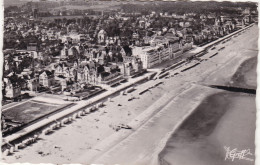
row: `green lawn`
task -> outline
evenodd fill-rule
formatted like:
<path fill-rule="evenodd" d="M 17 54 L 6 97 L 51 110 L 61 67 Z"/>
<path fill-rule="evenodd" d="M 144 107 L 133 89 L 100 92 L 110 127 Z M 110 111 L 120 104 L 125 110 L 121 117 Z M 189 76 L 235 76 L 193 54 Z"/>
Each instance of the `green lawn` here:
<path fill-rule="evenodd" d="M 17 121 L 21 122 L 26 123 L 30 122 L 45 115 L 50 113 L 54 111 L 58 108 L 60 108 L 65 106 L 67 105 L 49 104 L 43 102 L 29 101 L 22 104 L 18 105 L 3 112 L 3 113 L 6 117 L 11 119 Z"/>

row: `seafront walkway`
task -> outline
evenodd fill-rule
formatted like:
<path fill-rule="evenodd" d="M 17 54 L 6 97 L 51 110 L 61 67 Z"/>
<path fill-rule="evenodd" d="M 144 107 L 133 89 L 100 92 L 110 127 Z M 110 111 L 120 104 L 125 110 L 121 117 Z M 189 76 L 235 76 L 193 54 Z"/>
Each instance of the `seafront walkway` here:
<path fill-rule="evenodd" d="M 191 52 L 193 53 L 199 53 L 204 50 L 214 45 L 219 43 L 220 42 L 229 38 L 247 29 L 253 26 L 255 24 L 253 23 L 241 29 L 227 35 L 214 41 L 207 44 L 201 47 L 198 47 Z"/>
<path fill-rule="evenodd" d="M 219 69 L 223 68 L 225 69 L 233 67 L 238 69 L 239 63 L 236 63 L 236 67 L 226 59 L 231 59 L 233 60 L 242 58 L 241 56 L 237 56 L 236 47 L 232 46 L 228 45 L 225 51 L 220 51 L 220 55 L 208 62 L 204 62 L 193 71 L 183 72 L 175 81 L 171 81 L 171 83 L 176 83 L 176 88 L 168 88 L 170 93 L 168 95 L 170 102 L 166 103 L 158 102 L 160 104 L 165 106 L 163 108 L 159 107 L 159 112 L 152 114 L 152 111 L 156 112 L 156 105 L 158 100 L 154 103 L 152 107 L 147 108 L 143 113 L 133 120 L 133 122 L 127 123 L 134 129 L 130 130 L 122 130 L 126 132 L 122 132 L 116 133 L 107 138 L 98 145 L 93 147 L 93 150 L 88 151 L 80 156 L 77 162 L 81 163 L 86 162 L 90 163 L 109 164 L 145 164 L 153 165 L 158 164 L 158 156 L 161 151 L 170 137 L 178 128 L 201 103 L 206 97 L 221 91 L 198 84 L 211 73 L 216 73 L 216 68 Z M 235 53 L 226 54 L 227 49 L 232 50 L 236 50 Z M 174 69 L 174 73 L 179 72 L 185 68 L 182 67 L 178 69 Z M 143 118 L 137 121 L 144 121 L 144 124 L 137 124 L 136 119 Z M 220 65 L 212 65 L 212 61 L 223 64 Z M 184 66 L 187 67 L 197 62 L 194 61 Z M 163 96 L 163 101 L 167 100 L 167 96 Z M 238 42 L 242 43 L 245 41 L 239 40 Z M 216 49 L 209 53 L 210 54 L 216 51 Z M 147 120 L 143 120 L 145 116 Z M 220 44 L 219 47 L 224 46 Z M 207 53 L 205 56 L 209 56 Z M 181 91 L 175 91 L 182 89 Z"/>
<path fill-rule="evenodd" d="M 138 82 L 147 79 L 148 77 L 154 73 L 147 73 L 143 75 L 129 80 L 128 82 L 124 83 L 117 87 L 109 89 L 109 90 L 94 97 L 87 100 L 83 100 L 76 102 L 76 105 L 70 108 L 64 110 L 49 117 L 47 117 L 36 123 L 25 128 L 24 129 L 13 134 L 3 138 L 3 142 L 2 145 L 4 145 L 7 143 L 11 142 L 24 136 L 47 125 L 51 123 L 61 119 L 67 116 L 71 115 L 81 109 L 92 105 L 93 104 L 97 103 L 102 100 L 132 85 L 138 83 Z"/>

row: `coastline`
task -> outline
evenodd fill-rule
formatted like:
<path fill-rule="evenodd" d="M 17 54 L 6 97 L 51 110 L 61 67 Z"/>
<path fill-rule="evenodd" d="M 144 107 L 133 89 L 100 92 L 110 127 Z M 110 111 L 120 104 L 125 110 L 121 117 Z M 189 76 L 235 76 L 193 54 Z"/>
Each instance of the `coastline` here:
<path fill-rule="evenodd" d="M 255 97 L 247 94 L 239 94 L 228 92 L 223 92 L 211 95 L 205 98 L 192 114 L 186 119 L 178 129 L 171 134 L 163 147 L 161 145 L 161 151 L 158 155 L 158 164 L 163 165 L 180 164 L 187 165 L 191 163 L 201 165 L 212 163 L 212 158 L 215 165 L 231 164 L 241 164 L 237 162 L 235 163 L 228 161 L 224 161 L 225 157 L 223 147 L 220 150 L 220 145 L 223 137 L 225 142 L 227 142 L 234 148 L 244 149 L 241 147 L 246 147 L 250 146 L 251 151 L 254 155 L 254 146 L 249 142 L 239 138 L 239 136 L 247 136 L 239 131 L 235 131 L 235 135 L 227 135 L 227 133 L 222 123 L 230 123 L 227 127 L 232 124 L 229 121 L 239 120 L 236 118 L 241 118 L 240 115 L 245 116 L 248 114 L 241 115 L 244 109 L 243 103 L 249 107 L 250 112 L 255 114 L 247 118 L 243 118 L 239 121 L 247 120 L 247 121 L 255 121 L 256 112 L 255 101 L 254 102 Z M 256 78 L 257 56 L 251 57 L 242 61 L 236 71 L 231 78 L 231 81 L 225 84 L 233 86 L 256 89 Z M 209 115 L 207 110 L 215 110 L 216 113 L 222 112 L 214 117 L 202 117 L 201 114 Z M 254 124 L 250 122 L 252 124 L 243 127 L 251 129 L 249 133 L 253 138 L 255 128 Z M 197 119 L 208 120 L 208 123 L 204 120 L 206 127 L 203 127 L 203 122 L 197 121 Z M 253 164 L 254 162 L 243 161 L 243 164 Z M 195 150 L 200 152 L 201 155 L 194 154 Z M 230 130 L 228 131 L 235 130 L 234 124 Z M 203 159 L 201 154 L 210 159 Z M 190 160 L 183 160 L 188 156 Z M 238 138 L 230 140 L 233 136 Z M 198 161 L 199 156 L 203 161 Z M 221 137 L 217 134 L 224 134 Z M 247 138 L 254 142 L 254 139 Z M 212 128 L 207 128 L 208 124 Z M 187 148 L 192 149 L 189 152 Z M 217 155 L 216 157 L 212 157 L 212 155 Z M 254 103 L 253 106 L 249 102 Z M 217 149 L 219 151 L 212 152 Z M 200 151 L 205 150 L 203 153 Z M 186 150 L 182 149 L 186 147 Z M 177 154 L 179 156 L 173 156 Z M 195 156 L 192 156 L 192 152 Z M 182 160 L 177 161 L 178 159 Z M 251 101 L 244 101 L 249 100 Z"/>
<path fill-rule="evenodd" d="M 107 133 L 119 134 L 111 131 L 106 132 L 108 125 L 106 119 L 100 119 L 100 122 L 95 121 L 96 117 L 107 115 L 114 118 L 108 121 L 112 121 L 114 119 L 119 119 L 124 122 L 130 121 L 127 110 L 124 108 L 130 108 L 131 110 L 135 110 L 139 112 L 144 110 L 142 105 L 145 101 L 148 103 L 147 107 L 153 104 L 155 100 L 161 96 L 163 92 L 169 91 L 177 87 L 182 88 L 185 83 L 191 84 L 191 82 L 199 79 L 205 75 L 204 73 L 209 73 L 213 70 L 218 68 L 216 67 L 218 66 L 210 68 L 206 71 L 202 69 L 210 65 L 205 63 L 190 71 L 185 72 L 181 75 L 177 75 L 176 81 L 168 82 L 159 87 L 154 89 L 142 96 L 142 100 L 137 99 L 133 101 L 129 102 L 127 100 L 131 94 L 128 95 L 123 101 L 121 108 L 116 104 L 122 103 L 122 98 L 118 97 L 114 98 L 112 103 L 108 103 L 107 107 L 100 109 L 100 112 L 96 112 L 91 116 L 82 118 L 63 128 L 58 131 L 53 135 L 45 137 L 40 142 L 29 147 L 22 151 L 18 152 L 18 155 L 21 155 L 30 153 L 32 158 L 32 155 L 36 156 L 34 161 L 48 162 L 55 159 L 61 159 L 55 161 L 66 163 L 66 161 L 70 162 L 71 164 L 72 160 L 67 160 L 63 157 L 67 154 L 72 157 L 76 155 L 81 155 L 85 158 L 86 154 L 81 152 L 85 149 L 85 151 L 94 150 L 99 148 L 92 147 L 100 143 L 101 140 L 106 138 Z M 203 98 L 199 97 L 191 97 L 193 96 L 197 96 L 196 92 L 204 92 L 205 87 L 200 88 L 200 86 L 196 84 L 195 86 L 199 88 L 192 92 L 192 96 L 188 96 L 191 94 L 186 94 L 187 98 L 186 101 L 184 100 L 177 104 L 175 101 L 176 110 L 182 109 L 179 104 L 185 105 L 194 108 L 194 104 L 199 104 Z M 42 158 L 36 153 L 38 149 L 44 148 L 48 148 L 48 145 L 50 150 L 57 150 L 52 147 L 60 138 L 64 138 L 65 142 L 56 145 L 63 151 L 54 151 L 54 155 L 48 158 Z M 70 150 L 75 151 L 74 155 L 70 155 L 68 154 Z M 134 118 L 134 114 L 137 115 L 139 114 L 131 111 L 132 114 L 129 116 Z M 72 133 L 72 135 L 66 135 L 63 133 L 68 131 Z M 78 135 L 81 144 L 76 144 Z M 63 144 L 67 141 L 73 142 L 73 144 Z M 94 131 L 98 123 L 99 130 Z M 73 134 L 79 130 L 83 130 L 78 134 Z M 99 137 L 90 137 L 90 133 L 92 135 L 96 135 Z M 26 159 L 26 154 L 23 160 L 27 161 L 32 159 Z M 60 156 L 61 153 L 64 156 L 60 158 L 54 156 Z M 16 162 L 22 159 L 18 159 L 13 158 Z M 216 58 L 218 61 L 221 57 L 216 56 Z M 182 96 L 178 99 L 186 98 Z M 158 146 L 159 143 L 157 141 L 156 145 Z M 82 149 L 79 145 L 84 146 Z M 189 105 L 187 105 L 187 101 L 189 101 Z M 160 118 L 160 114 L 156 117 Z M 100 134 L 101 128 L 103 132 Z M 203 73 L 200 78 L 200 73 Z M 222 62 L 226 60 L 223 58 Z M 188 80 L 186 77 L 190 76 Z M 234 55 L 228 55 L 232 57 Z M 151 96 L 157 96 L 155 97 L 149 97 Z M 172 128 L 168 129 L 172 131 Z M 126 132 L 128 130 L 122 130 Z M 116 145 L 121 142 L 119 142 L 114 145 Z M 231 58 L 229 57 L 224 57 L 225 58 Z M 127 107 L 130 105 L 132 107 Z M 144 138 L 148 136 L 143 136 Z M 107 113 L 109 112 L 113 114 Z M 141 132 L 143 131 L 141 128 Z M 80 147 L 80 149 L 76 148 Z M 202 94 L 205 95 L 206 93 Z M 95 139 L 98 138 L 99 140 Z"/>
<path fill-rule="evenodd" d="M 257 55 L 256 57 L 252 57 L 244 61 L 237 70 L 237 71 L 233 76 L 230 83 L 227 84 L 233 85 L 238 87 L 251 88 L 256 89 L 257 87 L 257 82 L 256 80 L 257 74 L 256 70 L 257 66 Z M 246 73 L 248 74 L 243 74 Z"/>
<path fill-rule="evenodd" d="M 242 125 L 243 130 L 249 125 L 245 123 L 253 123 L 247 121 L 255 121 L 252 118 L 255 114 L 250 114 L 251 120 L 245 117 L 246 113 L 242 113 L 245 107 L 239 108 L 243 104 L 239 104 L 239 102 L 246 103 L 250 103 L 254 102 L 254 97 L 245 95 L 239 95 L 232 93 L 222 92 L 224 93 L 214 94 L 205 99 L 189 118 L 183 122 L 182 126 L 170 137 L 165 146 L 158 156 L 159 164 L 164 165 L 178 164 L 187 165 L 191 164 L 196 165 L 204 165 L 211 164 L 222 165 L 235 164 L 239 165 L 242 161 L 244 165 L 249 164 L 253 164 L 253 162 L 242 160 L 233 162 L 229 160 L 225 161 L 225 153 L 224 146 L 227 145 L 233 148 L 237 148 L 240 150 L 249 148 L 254 155 L 254 146 L 251 141 L 245 141 L 250 139 L 254 142 L 254 138 L 251 138 L 254 133 L 255 128 L 251 128 L 251 133 L 247 136 L 242 132 L 236 129 L 236 124 L 240 124 L 237 119 L 235 123 L 230 123 L 233 116 L 242 118 L 247 120 Z M 229 123 L 228 127 L 223 125 L 223 123 Z M 198 119 L 205 120 L 202 122 L 197 122 Z M 251 112 L 255 111 L 251 106 Z M 246 140 L 242 139 L 246 136 Z M 233 133 L 229 132 L 233 130 Z"/>

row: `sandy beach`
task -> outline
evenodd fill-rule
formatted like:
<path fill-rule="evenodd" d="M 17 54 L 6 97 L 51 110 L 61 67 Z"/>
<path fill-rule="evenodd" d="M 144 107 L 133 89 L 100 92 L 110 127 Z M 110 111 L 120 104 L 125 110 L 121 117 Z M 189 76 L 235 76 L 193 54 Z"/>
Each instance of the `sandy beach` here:
<path fill-rule="evenodd" d="M 57 163 L 62 162 L 66 163 L 75 162 L 77 157 L 80 152 L 85 152 L 89 150 L 99 142 L 106 137 L 114 133 L 114 131 L 111 126 L 121 124 L 126 124 L 151 105 L 155 100 L 155 98 L 159 98 L 164 92 L 159 88 L 152 92 L 148 92 L 142 95 L 143 99 L 135 99 L 129 102 L 128 99 L 132 97 L 133 94 L 129 94 L 124 96 L 116 97 L 110 102 L 105 102 L 105 106 L 101 108 L 97 111 L 74 121 L 70 124 L 63 127 L 56 131 L 52 134 L 44 136 L 36 143 L 28 147 L 23 150 L 16 153 L 11 157 L 6 157 L 11 159 L 10 160 L 21 162 L 27 162 L 29 159 L 31 163 L 36 163 L 40 162 L 45 163 Z M 71 149 L 79 151 L 71 153 Z M 30 155 L 26 154 L 26 152 L 30 152 Z M 56 137 L 62 137 L 62 141 L 61 138 Z"/>
<path fill-rule="evenodd" d="M 180 94 L 176 99 L 177 101 L 166 107 L 171 107 L 171 109 L 167 108 L 163 108 L 160 112 L 160 114 L 164 113 L 169 115 L 170 111 L 175 111 L 175 116 L 179 115 L 180 111 L 186 111 L 190 104 L 194 108 L 199 107 L 200 104 L 209 97 L 217 93 L 222 92 L 221 90 L 214 91 L 212 88 L 199 88 L 198 84 L 226 84 L 230 82 L 235 74 L 245 75 L 248 74 L 254 75 L 255 73 L 256 65 L 251 65 L 246 62 L 248 59 L 252 58 L 256 59 L 257 53 L 256 51 L 248 51 L 245 47 L 257 47 L 257 37 L 253 37 L 254 33 L 251 32 L 258 29 L 254 26 L 253 30 L 249 31 L 238 37 L 238 40 L 232 40 L 225 44 L 226 48 L 211 60 L 201 64 L 190 70 L 183 73 L 179 74 L 172 79 L 171 83 L 178 81 L 181 82 L 189 82 L 198 87 L 191 90 L 187 90 L 184 95 Z M 145 164 L 149 165 L 160 163 L 157 160 L 159 154 L 163 149 L 167 140 L 167 137 L 172 137 L 169 135 L 175 132 L 178 123 L 173 124 L 177 120 L 173 118 L 168 119 L 166 116 L 155 115 L 150 121 L 142 126 L 136 133 L 129 137 L 130 140 L 125 140 L 94 161 L 92 162 L 107 163 L 114 164 L 112 163 L 129 164 L 138 164 L 142 165 Z M 255 97 L 251 97 L 250 101 L 246 101 L 244 105 L 251 104 L 248 106 L 255 114 Z M 242 67 L 243 63 L 249 66 L 248 69 L 250 73 L 241 73 L 239 68 Z M 249 133 L 251 136 L 254 129 L 255 125 L 251 123 Z M 171 124 L 175 125 L 170 129 L 162 131 L 161 125 L 164 129 Z M 255 117 L 245 115 L 250 121 L 255 122 Z M 196 98 L 193 94 L 195 93 L 199 94 L 204 93 L 203 97 Z M 241 50 L 236 48 L 235 45 L 243 45 Z M 164 119 L 164 123 L 158 120 L 159 116 Z M 144 139 L 141 137 L 152 137 L 156 139 Z M 246 46 L 243 42 L 244 39 L 249 41 Z M 250 148 L 254 142 L 246 140 L 247 142 L 251 142 L 249 146 Z M 220 117 L 222 114 L 215 120 L 219 122 Z M 221 43 L 216 49 L 223 46 Z M 236 101 L 244 98 L 237 98 Z M 185 158 L 189 157 L 191 155 L 186 155 Z M 192 159 L 189 164 L 193 164 Z M 183 105 L 181 108 L 177 105 Z M 156 136 L 159 134 L 164 134 L 160 136 Z M 233 142 L 239 142 L 239 138 L 238 140 Z M 141 148 L 137 146 L 141 144 Z M 137 150 L 139 152 L 132 153 Z M 150 133 L 149 130 L 151 131 L 154 133 Z M 167 86 L 166 82 L 164 86 Z M 183 103 L 186 103 L 184 107 Z M 222 153 L 225 153 L 224 149 Z M 225 101 L 221 103 L 226 103 Z"/>
<path fill-rule="evenodd" d="M 185 72 L 179 72 L 184 68 L 193 64 L 188 64 L 184 67 L 171 72 L 169 79 L 159 79 L 147 82 L 136 87 L 136 90 L 126 95 L 115 96 L 111 102 L 106 101 L 104 106 L 97 111 L 82 117 L 46 136 L 41 136 L 39 141 L 15 153 L 11 156 L 4 157 L 4 162 L 11 163 L 22 163 L 26 162 L 35 163 L 55 163 L 59 164 L 66 163 L 104 163 L 108 164 L 117 163 L 123 164 L 126 160 L 130 164 L 151 164 L 151 160 L 158 156 L 166 143 L 161 140 L 170 135 L 181 119 L 188 113 L 197 108 L 207 100 L 211 102 L 210 98 L 206 98 L 222 91 L 204 86 L 204 84 L 224 84 L 229 83 L 243 62 L 257 55 L 257 52 L 251 51 L 244 49 L 237 49 L 237 45 L 243 45 L 243 48 L 257 45 L 257 26 L 253 26 L 250 30 L 226 43 L 226 48 L 216 56 Z M 255 109 L 250 106 L 250 111 L 243 111 L 246 107 L 242 106 L 235 110 L 230 109 L 221 111 L 217 114 L 213 114 L 212 118 L 214 118 L 215 126 L 211 126 L 208 130 L 203 141 L 213 141 L 214 145 L 218 140 L 217 135 L 226 134 L 222 132 L 230 118 L 237 119 L 238 114 L 244 113 L 245 120 L 255 121 L 253 118 Z M 221 108 L 232 104 L 234 108 L 240 106 L 236 102 L 244 101 L 244 106 L 248 104 L 254 107 L 254 96 L 243 96 L 229 97 L 224 101 L 221 93 L 216 96 L 214 105 L 206 105 L 211 107 L 217 106 Z M 110 127 L 119 124 L 133 123 L 133 129 L 127 130 L 121 130 L 117 132 Z M 195 140 L 193 144 L 175 142 L 181 147 L 194 147 L 193 151 L 204 146 L 199 144 Z M 250 87 L 255 86 L 255 82 L 253 78 L 255 73 L 250 74 L 253 69 L 249 67 L 250 76 L 244 78 Z M 140 91 L 159 82 L 164 82 L 157 87 L 150 90 L 142 95 L 137 95 Z M 170 162 L 171 152 L 180 153 L 188 151 L 184 150 L 170 151 L 166 154 L 161 155 L 165 161 Z M 222 144 L 233 146 L 228 136 L 219 145 L 220 148 Z M 240 130 L 241 141 L 245 139 L 245 143 L 252 139 L 243 138 Z M 222 125 L 217 124 L 219 120 L 223 120 Z M 241 127 L 246 127 L 245 123 L 241 123 Z M 137 98 L 129 101 L 134 96 Z M 228 97 L 231 94 L 223 94 Z M 218 151 L 223 153 L 219 147 Z M 178 72 L 178 75 L 172 76 Z M 220 102 L 224 104 L 219 106 Z M 229 127 L 228 129 L 233 129 L 233 127 Z M 227 119 L 223 118 L 224 114 Z"/>
<path fill-rule="evenodd" d="M 256 81 L 257 74 L 256 70 L 257 66 L 257 57 L 253 57 L 242 63 L 242 64 L 238 69 L 238 70 L 234 75 L 232 78 L 230 85 L 233 85 L 239 87 L 249 88 L 256 89 L 257 87 L 257 79 Z"/>
<path fill-rule="evenodd" d="M 253 165 L 255 161 L 241 160 L 225 160 L 226 155 L 226 151 L 224 147 L 230 147 L 231 150 L 236 148 L 239 150 L 249 149 L 252 154 L 247 157 L 254 160 L 255 145 L 254 143 L 255 139 L 256 119 L 256 107 L 255 96 L 250 94 L 226 92 L 220 93 L 211 95 L 204 99 L 194 112 L 180 127 L 171 137 L 167 142 L 166 146 L 159 155 L 159 164 L 164 165 L 172 165 L 176 164 L 189 165 L 206 165 L 210 164 L 215 165 Z M 229 82 L 226 83 L 227 85 L 239 87 L 256 89 L 257 85 L 256 80 L 257 57 L 255 56 L 242 62 Z"/>

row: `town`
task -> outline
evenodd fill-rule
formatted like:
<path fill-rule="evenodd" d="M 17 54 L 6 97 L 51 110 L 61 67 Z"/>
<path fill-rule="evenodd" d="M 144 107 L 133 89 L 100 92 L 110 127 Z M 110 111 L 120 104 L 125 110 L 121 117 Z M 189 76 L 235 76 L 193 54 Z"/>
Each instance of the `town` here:
<path fill-rule="evenodd" d="M 37 3 L 28 3 L 19 8 L 9 8 L 5 10 L 4 37 L 4 63 L 3 104 L 8 103 L 8 99 L 21 100 L 22 94 L 29 93 L 49 92 L 55 94 L 65 94 L 74 96 L 77 93 L 83 93 L 94 86 L 111 86 L 123 80 L 126 80 L 132 76 L 142 73 L 147 69 L 153 68 L 167 60 L 176 58 L 196 46 L 202 45 L 215 40 L 239 29 L 253 22 L 252 16 L 257 11 L 250 11 L 248 7 L 244 10 L 238 9 L 238 15 L 218 15 L 215 13 L 204 14 L 188 13 L 181 15 L 175 13 L 163 12 L 152 12 L 145 15 L 137 12 L 113 11 L 108 12 L 91 10 L 85 13 L 82 17 L 68 19 L 65 17 L 59 18 L 59 16 L 67 16 L 85 12 L 76 10 L 63 10 L 59 11 L 55 10 L 49 13 L 51 20 L 45 20 L 44 13 L 37 9 Z"/>
<path fill-rule="evenodd" d="M 210 7 L 202 13 L 195 10 L 172 10 L 168 7 L 171 2 L 154 2 L 150 4 L 139 2 L 112 2 L 117 5 L 100 8 L 95 6 L 107 4 L 106 1 L 46 1 L 26 2 L 19 6 L 7 6 L 4 11 L 3 66 L 2 91 L 3 95 L 2 106 L 11 107 L 40 96 L 52 99 L 53 98 L 62 100 L 65 105 L 62 109 L 72 106 L 79 101 L 87 100 L 108 91 L 116 91 L 122 84 L 133 81 L 138 77 L 149 75 L 157 75 L 156 71 L 163 71 L 162 68 L 169 67 L 175 64 L 187 54 L 192 51 L 257 22 L 258 18 L 258 10 L 252 4 L 230 7 L 223 7 L 221 11 L 217 11 Z M 12 134 L 30 122 L 22 123 L 12 118 L 6 110 L 2 117 L 2 130 L 4 136 Z M 181 2 L 176 2 L 178 7 L 183 7 Z M 161 5 L 161 10 L 157 10 L 156 5 Z M 145 5 L 150 5 L 150 9 L 145 8 Z M 55 108 L 60 106 L 53 104 Z"/>

